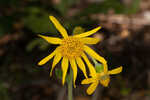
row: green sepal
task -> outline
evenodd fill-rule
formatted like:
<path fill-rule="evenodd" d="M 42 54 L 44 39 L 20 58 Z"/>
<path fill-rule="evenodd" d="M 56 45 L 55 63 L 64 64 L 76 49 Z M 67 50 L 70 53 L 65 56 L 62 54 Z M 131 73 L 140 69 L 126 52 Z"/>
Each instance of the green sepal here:
<path fill-rule="evenodd" d="M 104 70 L 104 66 L 96 61 L 93 57 L 91 57 L 93 62 L 95 65 L 95 69 L 97 73 L 103 72 Z"/>
<path fill-rule="evenodd" d="M 74 28 L 73 33 L 75 35 L 80 34 L 86 31 L 85 30 L 85 29 L 79 26 L 78 26 Z"/>
<path fill-rule="evenodd" d="M 102 64 L 96 63 L 95 66 L 96 72 L 99 73 L 104 71 L 104 66 Z"/>

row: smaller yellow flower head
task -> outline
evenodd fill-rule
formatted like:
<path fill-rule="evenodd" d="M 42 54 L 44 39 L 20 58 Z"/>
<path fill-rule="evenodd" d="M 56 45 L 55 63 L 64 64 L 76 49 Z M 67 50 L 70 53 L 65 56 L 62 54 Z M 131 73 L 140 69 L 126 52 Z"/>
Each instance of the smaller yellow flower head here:
<path fill-rule="evenodd" d="M 69 62 L 73 71 L 73 77 L 74 85 L 75 87 L 75 82 L 77 75 L 77 65 L 83 73 L 86 78 L 87 78 L 86 69 L 84 62 L 84 60 L 89 69 L 90 73 L 93 73 L 93 67 L 91 63 L 89 61 L 86 55 L 86 53 L 88 54 L 97 60 L 104 65 L 107 63 L 104 58 L 100 56 L 93 50 L 87 45 L 90 44 L 95 44 L 99 42 L 99 39 L 95 38 L 87 37 L 97 32 L 101 27 L 98 27 L 94 29 L 87 32 L 82 32 L 84 33 L 74 35 L 72 36 L 68 36 L 68 34 L 64 27 L 60 24 L 56 18 L 52 16 L 49 16 L 50 19 L 55 26 L 58 31 L 59 31 L 63 38 L 51 37 L 41 35 L 37 35 L 40 37 L 44 39 L 49 43 L 54 44 L 59 44 L 59 46 L 49 55 L 43 59 L 38 63 L 38 65 L 42 65 L 46 63 L 51 59 L 54 57 L 54 58 L 50 74 L 50 76 L 52 76 L 52 72 L 58 62 L 62 59 L 61 66 L 63 74 L 62 77 L 62 84 L 66 83 L 65 82 L 65 78 L 68 70 Z"/>
<path fill-rule="evenodd" d="M 110 77 L 108 73 L 100 72 L 102 73 L 97 73 L 97 79 L 99 79 L 101 84 L 105 87 L 107 87 L 110 81 Z"/>
<path fill-rule="evenodd" d="M 93 77 L 86 79 L 85 79 L 80 83 L 83 84 L 92 84 L 88 87 L 87 92 L 87 94 L 91 95 L 95 90 L 99 83 L 100 83 L 105 87 L 107 87 L 110 81 L 110 76 L 109 75 L 113 74 L 117 74 L 121 72 L 122 72 L 122 66 L 118 67 L 118 68 L 108 71 L 107 68 L 104 69 L 107 69 L 103 71 L 99 73 L 96 73 L 96 70 L 95 73 L 95 74 L 90 75 Z"/>

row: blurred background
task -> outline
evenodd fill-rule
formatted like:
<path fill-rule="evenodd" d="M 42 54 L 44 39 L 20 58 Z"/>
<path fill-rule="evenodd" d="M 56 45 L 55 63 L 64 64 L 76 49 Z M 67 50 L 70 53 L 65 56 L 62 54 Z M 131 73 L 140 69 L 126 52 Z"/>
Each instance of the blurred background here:
<path fill-rule="evenodd" d="M 43 66 L 37 66 L 37 63 L 43 58 L 49 54 L 55 49 L 56 45 L 51 45 L 46 42 L 38 37 L 36 36 L 39 34 L 43 34 L 51 36 L 60 36 L 59 32 L 58 32 L 49 19 L 49 15 L 55 16 L 62 24 L 67 30 L 70 35 L 75 27 L 76 26 L 80 26 L 87 31 L 92 29 L 100 25 L 102 29 L 92 36 L 94 37 L 101 38 L 101 42 L 93 46 L 98 53 L 105 57 L 108 62 L 109 70 L 123 65 L 123 72 L 117 75 L 111 76 L 111 81 L 108 88 L 104 88 L 100 85 L 96 92 L 92 96 L 88 96 L 85 92 L 88 86 L 84 86 L 80 84 L 81 80 L 84 78 L 82 72 L 79 72 L 77 82 L 77 88 L 73 90 L 74 100 L 150 100 L 150 0 L 0 0 L 0 100 L 67 100 L 67 91 L 66 86 L 62 86 L 60 79 L 56 78 L 55 72 L 51 78 L 49 76 L 49 71 L 51 68 L 51 64 L 52 60 Z M 60 68 L 59 63 L 56 68 Z"/>

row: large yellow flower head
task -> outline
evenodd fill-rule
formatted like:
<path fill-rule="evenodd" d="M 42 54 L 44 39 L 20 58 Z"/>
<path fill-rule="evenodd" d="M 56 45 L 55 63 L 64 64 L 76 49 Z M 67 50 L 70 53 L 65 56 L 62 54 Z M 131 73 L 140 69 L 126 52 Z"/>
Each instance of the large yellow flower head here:
<path fill-rule="evenodd" d="M 65 82 L 65 79 L 69 64 L 69 61 L 71 66 L 71 67 L 73 71 L 73 78 L 74 84 L 75 86 L 75 82 L 77 75 L 77 65 L 81 70 L 86 78 L 87 78 L 86 70 L 85 65 L 82 59 L 86 62 L 91 74 L 93 70 L 91 66 L 92 66 L 87 57 L 85 53 L 85 52 L 100 62 L 105 65 L 106 63 L 105 59 L 104 58 L 100 56 L 94 51 L 89 47 L 88 48 L 87 44 L 95 44 L 100 41 L 98 40 L 100 39 L 87 37 L 93 34 L 98 31 L 101 27 L 98 27 L 94 29 L 87 32 L 85 32 L 81 34 L 70 36 L 68 36 L 67 32 L 63 27 L 57 20 L 55 17 L 51 16 L 49 16 L 50 19 L 55 26 L 58 31 L 59 31 L 63 38 L 51 37 L 44 36 L 42 35 L 38 35 L 42 38 L 45 39 L 48 43 L 55 44 L 59 44 L 59 46 L 49 55 L 43 59 L 38 63 L 38 65 L 42 65 L 49 61 L 50 59 L 54 57 L 54 58 L 50 74 L 51 77 L 52 73 L 52 72 L 58 62 L 62 59 L 61 66 L 63 74 L 62 77 L 62 84 L 66 83 Z"/>
<path fill-rule="evenodd" d="M 80 83 L 83 84 L 92 84 L 88 87 L 87 92 L 87 94 L 91 95 L 95 90 L 99 83 L 100 83 L 105 87 L 107 87 L 110 81 L 110 76 L 108 75 L 116 74 L 120 73 L 122 70 L 122 66 L 119 67 L 115 69 L 108 71 L 107 64 L 105 69 L 104 67 L 104 70 L 102 72 L 98 73 L 94 70 L 93 69 L 93 73 L 90 75 L 93 77 L 85 79 Z"/>

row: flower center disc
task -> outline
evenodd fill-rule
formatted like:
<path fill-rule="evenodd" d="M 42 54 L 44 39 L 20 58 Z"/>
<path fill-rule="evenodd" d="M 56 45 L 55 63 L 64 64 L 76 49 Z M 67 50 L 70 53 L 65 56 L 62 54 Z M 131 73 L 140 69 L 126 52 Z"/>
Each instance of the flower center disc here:
<path fill-rule="evenodd" d="M 100 72 L 102 73 L 97 74 L 97 79 L 102 80 L 103 81 L 108 79 L 109 77 L 109 75 L 104 73 L 105 72 Z"/>
<path fill-rule="evenodd" d="M 68 58 L 72 58 L 80 56 L 83 52 L 83 45 L 84 45 L 80 40 L 79 38 L 72 37 L 68 37 L 70 38 L 67 38 L 63 40 L 61 46 L 60 44 L 60 48 L 62 56 L 64 56 Z"/>

